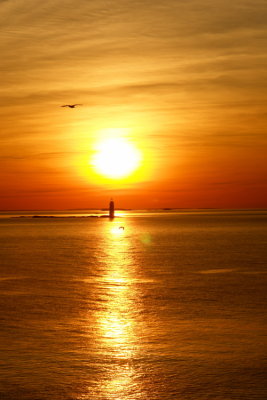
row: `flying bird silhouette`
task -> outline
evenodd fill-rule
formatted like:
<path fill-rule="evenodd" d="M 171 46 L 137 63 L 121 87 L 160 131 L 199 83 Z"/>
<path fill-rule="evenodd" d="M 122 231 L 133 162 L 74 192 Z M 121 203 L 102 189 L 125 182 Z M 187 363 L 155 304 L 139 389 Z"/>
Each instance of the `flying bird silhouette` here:
<path fill-rule="evenodd" d="M 83 104 L 65 104 L 67 105 L 63 105 L 60 107 L 64 107 L 75 108 L 76 106 L 80 106 Z"/>

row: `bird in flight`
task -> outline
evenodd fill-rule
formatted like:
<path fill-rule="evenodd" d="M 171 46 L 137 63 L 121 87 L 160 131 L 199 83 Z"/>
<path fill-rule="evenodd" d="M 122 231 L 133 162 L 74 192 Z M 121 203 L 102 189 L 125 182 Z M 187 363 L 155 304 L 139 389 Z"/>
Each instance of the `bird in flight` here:
<path fill-rule="evenodd" d="M 76 106 L 80 106 L 83 104 L 65 104 L 67 105 L 63 105 L 60 107 L 64 107 L 75 108 Z"/>

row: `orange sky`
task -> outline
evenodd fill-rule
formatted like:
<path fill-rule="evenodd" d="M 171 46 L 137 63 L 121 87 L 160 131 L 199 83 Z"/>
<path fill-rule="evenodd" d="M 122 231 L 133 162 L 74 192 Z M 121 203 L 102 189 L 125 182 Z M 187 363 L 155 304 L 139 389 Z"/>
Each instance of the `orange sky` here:
<path fill-rule="evenodd" d="M 267 76 L 267 4 L 265 0 L 164 0 L 110 0 L 63 0 L 0 0 L 0 62 L 1 76 L 0 99 L 0 209 L 53 209 L 105 207 L 112 195 L 121 208 L 182 207 L 186 208 L 217 207 L 222 208 L 267 207 L 266 120 Z M 142 154 L 142 162 L 139 170 L 128 178 L 113 180 L 96 174 L 91 165 L 96 141 L 119 135 L 134 144 Z M 59 107 L 71 103 L 84 104 L 74 109 Z"/>

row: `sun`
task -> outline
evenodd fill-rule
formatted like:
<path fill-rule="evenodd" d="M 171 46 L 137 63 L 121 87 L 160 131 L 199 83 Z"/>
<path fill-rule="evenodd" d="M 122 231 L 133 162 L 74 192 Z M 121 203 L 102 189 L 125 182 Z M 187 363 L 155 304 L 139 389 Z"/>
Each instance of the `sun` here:
<path fill-rule="evenodd" d="M 95 170 L 99 173 L 109 178 L 117 179 L 129 176 L 132 173 L 139 167 L 141 160 L 141 154 L 131 142 L 123 138 L 110 138 L 102 141 L 96 145 L 96 152 L 93 157 L 92 164 Z"/>

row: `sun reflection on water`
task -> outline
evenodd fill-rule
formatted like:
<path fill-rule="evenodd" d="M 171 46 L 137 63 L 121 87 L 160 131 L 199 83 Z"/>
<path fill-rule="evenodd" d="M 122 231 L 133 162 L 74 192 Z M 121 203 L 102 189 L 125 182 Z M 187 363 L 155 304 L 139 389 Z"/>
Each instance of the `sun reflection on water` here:
<path fill-rule="evenodd" d="M 129 365 L 125 365 L 123 368 L 121 367 L 114 371 L 110 380 L 106 382 L 105 390 L 106 394 L 111 396 L 117 400 L 121 400 L 129 398 L 133 398 L 132 395 L 133 390 L 134 372 L 133 368 Z"/>
<path fill-rule="evenodd" d="M 107 361 L 107 367 L 97 388 L 100 393 L 101 398 L 131 399 L 133 391 L 137 395 L 140 391 L 137 386 L 135 374 L 133 366 L 133 361 L 137 356 L 138 347 L 137 326 L 137 320 L 136 315 L 139 311 L 136 307 L 138 302 L 138 295 L 134 273 L 135 265 L 131 250 L 131 228 L 128 226 L 123 226 L 121 221 L 116 220 L 112 221 L 107 221 L 103 228 L 103 240 L 102 244 L 105 252 L 103 271 L 100 281 L 102 297 L 103 295 L 101 308 L 96 314 L 96 328 L 102 357 Z"/>
<path fill-rule="evenodd" d="M 123 358 L 128 359 L 132 349 L 131 343 L 135 340 L 133 327 L 134 327 L 133 311 L 134 301 L 134 290 L 131 273 L 132 262 L 129 249 L 130 245 L 129 238 L 124 229 L 117 223 L 112 223 L 106 232 L 106 266 L 105 277 L 106 293 L 108 297 L 108 301 L 106 309 L 102 314 L 99 320 L 99 325 L 103 339 L 112 352 L 116 351 L 116 358 Z"/>

